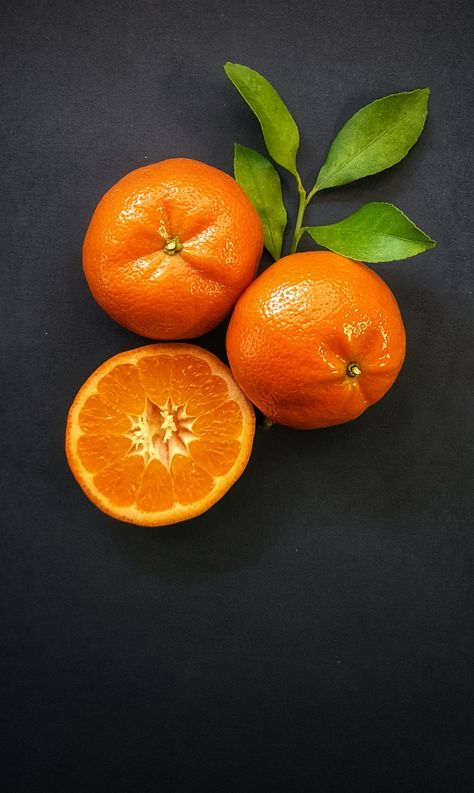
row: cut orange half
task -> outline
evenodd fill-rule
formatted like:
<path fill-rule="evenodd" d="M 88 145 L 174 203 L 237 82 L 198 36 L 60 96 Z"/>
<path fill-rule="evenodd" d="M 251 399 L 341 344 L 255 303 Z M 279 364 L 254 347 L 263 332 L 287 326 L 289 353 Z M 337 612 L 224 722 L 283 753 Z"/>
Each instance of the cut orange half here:
<path fill-rule="evenodd" d="M 68 461 L 76 480 L 93 503 L 106 513 L 123 521 L 149 526 L 167 525 L 200 515 L 221 498 L 243 472 L 250 456 L 255 428 L 255 414 L 252 406 L 238 386 L 227 366 L 209 352 L 194 344 L 163 344 L 150 345 L 118 354 L 107 361 L 92 374 L 79 391 L 69 412 L 66 433 L 66 452 Z"/>

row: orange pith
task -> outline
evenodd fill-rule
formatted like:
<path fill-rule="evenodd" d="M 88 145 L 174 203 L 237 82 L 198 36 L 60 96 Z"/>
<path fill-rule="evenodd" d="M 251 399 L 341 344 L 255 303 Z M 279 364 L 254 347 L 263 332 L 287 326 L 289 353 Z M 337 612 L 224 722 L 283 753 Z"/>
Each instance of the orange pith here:
<path fill-rule="evenodd" d="M 174 158 L 145 166 L 126 175 L 103 196 L 94 213 L 85 237 L 83 249 L 84 272 L 94 298 L 113 319 L 134 332 L 153 339 L 175 339 L 193 338 L 205 334 L 225 318 L 242 292 L 254 277 L 261 257 L 263 242 L 262 226 L 258 214 L 242 189 L 228 174 L 201 162 L 183 158 Z"/>
<path fill-rule="evenodd" d="M 69 412 L 66 434 L 66 452 L 72 472 L 89 498 L 103 511 L 123 521 L 152 526 L 165 525 L 188 519 L 204 512 L 222 496 L 243 472 L 251 452 L 255 426 L 254 410 L 235 382 L 228 368 L 208 351 L 190 344 L 155 344 L 122 353 L 110 359 L 95 371 L 79 391 Z"/>

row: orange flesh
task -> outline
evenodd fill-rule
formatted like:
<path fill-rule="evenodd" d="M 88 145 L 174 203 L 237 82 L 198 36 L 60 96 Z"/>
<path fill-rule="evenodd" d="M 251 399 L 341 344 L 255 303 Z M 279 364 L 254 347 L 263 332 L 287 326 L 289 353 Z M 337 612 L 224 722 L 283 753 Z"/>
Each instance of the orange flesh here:
<path fill-rule="evenodd" d="M 193 345 L 181 344 L 151 345 L 116 356 L 98 369 L 85 384 L 77 396 L 70 411 L 66 436 L 66 448 L 69 464 L 80 485 L 96 505 L 119 519 L 143 525 L 162 525 L 186 519 L 204 511 L 223 495 L 243 471 L 251 451 L 255 422 L 253 409 L 236 384 L 227 368 L 211 354 Z"/>

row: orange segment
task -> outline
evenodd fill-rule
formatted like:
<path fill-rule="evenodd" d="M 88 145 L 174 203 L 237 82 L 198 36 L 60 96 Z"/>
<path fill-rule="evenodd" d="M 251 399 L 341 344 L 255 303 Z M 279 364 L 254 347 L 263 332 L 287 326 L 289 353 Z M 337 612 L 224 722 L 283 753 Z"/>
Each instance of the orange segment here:
<path fill-rule="evenodd" d="M 138 368 L 140 379 L 148 396 L 155 404 L 159 404 L 169 398 L 177 405 L 183 404 L 188 401 L 191 394 L 203 388 L 209 380 L 212 374 L 210 366 L 205 361 L 189 355 L 180 355 L 173 357 L 162 355 L 138 361 Z"/>
<path fill-rule="evenodd" d="M 204 385 L 191 395 L 186 408 L 188 415 L 198 418 L 202 414 L 220 405 L 228 396 L 227 384 L 223 378 L 214 375 L 208 379 Z"/>
<path fill-rule="evenodd" d="M 212 476 L 221 476 L 225 474 L 229 471 L 238 452 L 239 446 L 239 442 L 234 440 L 210 441 L 207 439 L 203 439 L 191 443 L 189 447 L 190 454 L 194 461 Z"/>
<path fill-rule="evenodd" d="M 186 505 L 198 501 L 210 493 L 213 487 L 213 479 L 190 458 L 180 455 L 178 455 L 173 458 L 171 465 L 171 470 L 176 497 L 181 503 Z"/>
<path fill-rule="evenodd" d="M 77 394 L 69 413 L 66 434 L 66 452 L 72 472 L 88 497 L 103 511 L 119 519 L 141 525 L 167 525 L 199 515 L 220 499 L 242 473 L 249 459 L 254 435 L 255 421 L 253 408 L 236 383 L 228 367 L 206 350 L 190 344 L 155 344 L 122 353 L 106 362 L 89 378 Z"/>
<path fill-rule="evenodd" d="M 159 405 L 165 403 L 169 395 L 170 386 L 172 381 L 173 363 L 173 358 L 168 355 L 156 355 L 154 356 L 145 357 L 137 362 L 137 368 L 140 380 L 149 398 L 154 404 Z"/>
<path fill-rule="evenodd" d="M 106 375 L 102 379 L 98 385 L 98 392 L 103 400 L 113 407 L 127 414 L 138 415 L 142 413 L 145 407 L 145 400 L 146 396 L 145 391 L 140 381 L 139 375 L 136 366 L 129 364 L 123 364 L 115 367 Z"/>
<path fill-rule="evenodd" d="M 139 487 L 144 469 L 145 465 L 143 458 L 138 455 L 116 458 L 111 465 L 96 474 L 93 481 L 99 492 L 118 507 L 129 506 L 133 504 L 135 495 Z"/>
<path fill-rule="evenodd" d="M 170 386 L 170 394 L 171 398 L 175 404 L 187 404 L 191 396 L 197 392 L 201 392 L 210 379 L 212 374 L 211 369 L 206 361 L 197 359 L 189 355 L 179 355 L 174 358 L 172 382 Z"/>
<path fill-rule="evenodd" d="M 122 458 L 126 456 L 130 449 L 132 441 L 124 435 L 94 435 L 84 434 L 79 437 L 77 449 L 81 462 L 87 470 L 92 473 L 96 473 L 107 466 L 114 462 L 116 458 Z"/>
<path fill-rule="evenodd" d="M 81 430 L 87 434 L 122 434 L 128 431 L 131 427 L 131 421 L 123 412 L 113 408 L 109 405 L 94 392 L 85 402 L 79 414 L 79 421 Z"/>
<path fill-rule="evenodd" d="M 152 512 L 161 511 L 169 509 L 173 506 L 175 500 L 173 486 L 169 470 L 161 463 L 156 459 L 152 459 L 148 464 L 142 478 L 141 484 L 136 497 L 136 501 L 137 507 L 145 512 Z"/>
<path fill-rule="evenodd" d="M 199 436 L 206 436 L 211 435 L 215 437 L 234 438 L 239 436 L 242 432 L 243 420 L 241 411 L 239 405 L 231 400 L 227 400 L 215 409 L 208 412 L 204 413 L 195 420 L 193 426 L 193 431 Z"/>

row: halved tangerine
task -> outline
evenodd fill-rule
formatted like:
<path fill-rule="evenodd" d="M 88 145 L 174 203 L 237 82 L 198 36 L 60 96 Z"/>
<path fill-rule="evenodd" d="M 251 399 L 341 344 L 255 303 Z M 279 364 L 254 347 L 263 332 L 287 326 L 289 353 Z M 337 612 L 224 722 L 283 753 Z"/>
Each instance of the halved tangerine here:
<path fill-rule="evenodd" d="M 104 512 L 123 521 L 149 526 L 167 525 L 199 515 L 219 500 L 241 475 L 250 457 L 255 429 L 254 409 L 235 381 L 228 367 L 212 354 L 196 345 L 163 343 L 150 345 L 118 354 L 101 365 L 88 379 L 77 394 L 69 412 L 66 431 L 66 455 L 74 476 L 90 500 Z"/>

